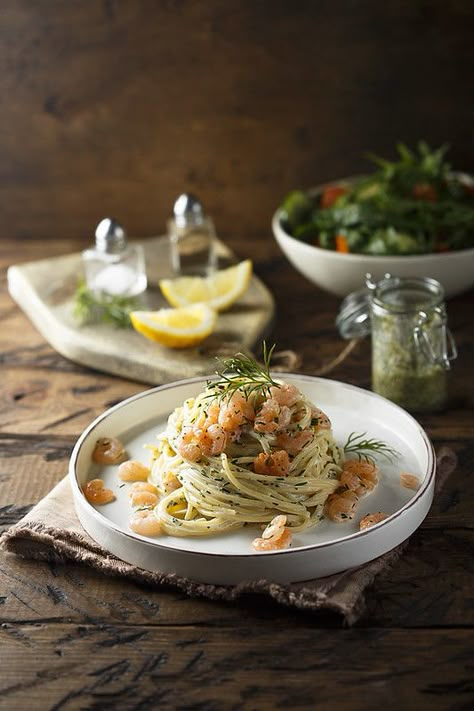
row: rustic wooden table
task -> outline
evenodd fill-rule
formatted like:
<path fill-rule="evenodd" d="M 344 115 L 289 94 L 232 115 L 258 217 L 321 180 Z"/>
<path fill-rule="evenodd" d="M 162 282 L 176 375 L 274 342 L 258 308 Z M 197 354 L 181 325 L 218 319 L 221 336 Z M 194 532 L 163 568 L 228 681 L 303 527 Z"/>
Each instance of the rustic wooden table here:
<path fill-rule="evenodd" d="M 233 604 L 188 598 L 172 590 L 156 590 L 101 575 L 85 567 L 33 562 L 2 553 L 0 602 L 1 634 L 0 708 L 9 710 L 38 709 L 271 709 L 275 708 L 368 709 L 384 704 L 385 708 L 473 709 L 472 649 L 474 613 L 472 571 L 474 460 L 473 425 L 473 292 L 448 302 L 450 324 L 461 351 L 453 372 L 450 405 L 445 413 L 419 418 L 436 446 L 447 444 L 456 451 L 460 463 L 423 525 L 412 538 L 408 549 L 396 566 L 377 579 L 367 595 L 367 612 L 353 628 L 344 628 L 338 616 L 307 614 L 278 606 L 265 598 L 248 597 Z M 74 242 L 4 242 L 0 244 L 1 277 L 0 308 L 1 409 L 0 414 L 0 523 L 4 529 L 19 519 L 64 476 L 72 446 L 84 427 L 108 406 L 143 389 L 143 384 L 115 378 L 77 366 L 55 353 L 11 300 L 6 289 L 6 267 L 10 264 L 76 250 L 85 245 Z M 280 349 L 292 348 L 303 355 L 302 372 L 314 373 L 343 347 L 333 325 L 339 300 L 323 293 L 297 275 L 267 237 L 260 242 L 230 244 L 240 257 L 253 256 L 256 272 L 276 295 L 277 317 L 272 336 Z M 361 343 L 331 377 L 369 388 L 369 344 Z"/>

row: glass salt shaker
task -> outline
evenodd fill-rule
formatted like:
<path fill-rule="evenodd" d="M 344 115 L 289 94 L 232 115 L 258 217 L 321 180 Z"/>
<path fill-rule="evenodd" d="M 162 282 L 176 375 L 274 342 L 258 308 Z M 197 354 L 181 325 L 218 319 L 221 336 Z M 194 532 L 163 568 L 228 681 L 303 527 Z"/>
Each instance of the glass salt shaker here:
<path fill-rule="evenodd" d="M 452 335 L 447 326 L 447 318 L 443 289 L 440 283 L 430 278 L 399 278 L 386 274 L 384 278 L 377 282 L 368 274 L 366 280 L 366 291 L 354 293 L 344 300 L 337 321 L 341 334 L 350 337 L 372 333 L 372 390 L 413 412 L 430 412 L 442 409 L 447 399 L 447 376 L 452 362 L 457 356 L 456 346 Z"/>
<path fill-rule="evenodd" d="M 95 232 L 95 247 L 85 250 L 82 255 L 87 287 L 95 293 L 106 293 L 111 295 L 136 296 L 146 290 L 147 284 L 144 251 L 142 245 L 132 245 L 128 244 L 126 232 L 120 224 L 111 218 L 104 218 L 98 225 Z"/>
<path fill-rule="evenodd" d="M 168 232 L 170 243 L 171 268 L 175 275 L 198 276 L 209 276 L 216 268 L 217 260 L 215 228 L 212 219 L 205 215 L 201 204 L 197 198 L 190 194 L 181 194 L 175 202 L 173 209 L 173 218 L 168 221 Z"/>

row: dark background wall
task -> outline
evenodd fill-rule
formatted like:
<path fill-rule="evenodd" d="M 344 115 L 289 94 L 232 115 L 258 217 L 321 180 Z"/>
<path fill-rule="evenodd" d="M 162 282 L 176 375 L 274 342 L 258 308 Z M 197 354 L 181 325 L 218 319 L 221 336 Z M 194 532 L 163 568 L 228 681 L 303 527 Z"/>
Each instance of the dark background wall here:
<path fill-rule="evenodd" d="M 117 216 L 134 236 L 162 233 L 175 196 L 186 189 L 197 193 L 215 219 L 220 235 L 231 241 L 234 234 L 269 239 L 271 214 L 287 190 L 365 170 L 367 150 L 391 156 L 398 140 L 412 144 L 421 137 L 434 145 L 451 143 L 450 160 L 457 168 L 474 172 L 473 116 L 474 3 L 470 0 L 404 0 L 384 2 L 377 0 L 155 0 L 2 0 L 0 7 L 0 215 L 3 236 L 42 238 L 81 235 L 89 243 L 96 222 L 107 213 Z"/>

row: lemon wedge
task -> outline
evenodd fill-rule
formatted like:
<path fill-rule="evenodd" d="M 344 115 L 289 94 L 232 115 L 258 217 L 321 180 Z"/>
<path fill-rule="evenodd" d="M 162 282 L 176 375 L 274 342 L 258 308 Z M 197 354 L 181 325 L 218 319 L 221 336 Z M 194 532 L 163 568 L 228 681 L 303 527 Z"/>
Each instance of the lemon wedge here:
<path fill-rule="evenodd" d="M 130 316 L 132 324 L 136 331 L 154 341 L 171 348 L 185 348 L 197 345 L 212 333 L 214 328 L 217 316 L 215 311 L 205 304 L 195 304 L 190 306 L 181 308 L 162 309 L 155 311 L 131 311 Z"/>
<path fill-rule="evenodd" d="M 230 307 L 247 289 L 252 275 L 252 260 L 245 260 L 236 265 L 217 271 L 209 277 L 180 277 L 173 279 L 162 279 L 159 283 L 160 288 L 167 301 L 174 307 L 182 307 L 199 302 L 205 303 L 216 311 L 221 311 Z"/>

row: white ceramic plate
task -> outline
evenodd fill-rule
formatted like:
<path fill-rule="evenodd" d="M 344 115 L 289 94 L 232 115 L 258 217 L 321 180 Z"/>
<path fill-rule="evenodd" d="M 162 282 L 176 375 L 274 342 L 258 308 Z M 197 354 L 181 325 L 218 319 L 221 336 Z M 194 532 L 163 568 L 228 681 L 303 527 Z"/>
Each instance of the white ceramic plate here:
<path fill-rule="evenodd" d="M 105 412 L 86 429 L 75 446 L 70 463 L 70 476 L 77 513 L 84 528 L 94 540 L 119 558 L 148 570 L 174 573 L 197 581 L 218 584 L 237 584 L 242 581 L 262 578 L 281 583 L 301 581 L 329 575 L 365 563 L 392 549 L 412 534 L 428 513 L 433 495 L 435 471 L 435 460 L 432 446 L 426 434 L 415 420 L 402 409 L 374 393 L 343 383 L 309 376 L 285 374 L 284 379 L 293 383 L 330 417 L 337 442 L 343 445 L 351 431 L 366 432 L 368 436 L 383 440 L 402 453 L 392 465 L 379 459 L 381 471 L 380 483 L 375 491 L 362 499 L 353 521 L 339 524 L 324 520 L 318 527 L 294 535 L 292 548 L 260 554 L 253 551 L 250 541 L 258 535 L 258 528 L 248 527 L 239 531 L 208 538 L 182 538 L 167 536 L 146 539 L 127 529 L 131 511 L 128 501 L 128 485 L 122 487 L 117 475 L 117 467 L 100 467 L 92 462 L 91 456 L 96 440 L 104 436 L 118 436 L 124 443 L 130 458 L 149 463 L 149 452 L 143 445 L 154 443 L 158 433 L 164 430 L 170 412 L 187 398 L 198 394 L 205 386 L 205 379 L 196 378 L 151 389 L 126 400 Z M 115 502 L 95 508 L 86 501 L 81 490 L 87 479 L 99 477 L 116 493 Z M 363 532 L 358 532 L 358 523 L 365 514 L 378 511 L 388 513 L 390 518 Z M 399 479 L 400 471 L 407 471 L 420 477 L 421 485 L 417 492 L 401 487 Z"/>

